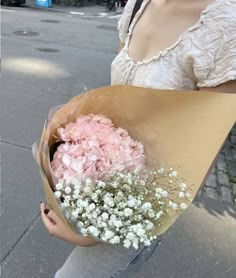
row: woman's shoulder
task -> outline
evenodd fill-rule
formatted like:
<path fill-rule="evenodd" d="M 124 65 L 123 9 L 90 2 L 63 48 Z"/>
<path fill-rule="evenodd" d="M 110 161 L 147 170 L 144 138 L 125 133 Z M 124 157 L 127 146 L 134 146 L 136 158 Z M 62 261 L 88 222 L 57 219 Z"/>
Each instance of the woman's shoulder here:
<path fill-rule="evenodd" d="M 216 0 L 204 10 L 202 14 L 202 18 L 203 26 L 208 26 L 212 28 L 214 26 L 218 28 L 220 27 L 220 28 L 228 26 L 230 23 L 230 25 L 235 27 L 236 25 L 236 0 Z"/>
<path fill-rule="evenodd" d="M 199 22 L 197 28 L 188 33 L 186 37 L 188 43 L 183 44 L 186 63 L 187 65 L 191 64 L 193 68 L 194 74 L 198 84 L 198 87 L 208 87 L 215 86 L 228 81 L 236 79 L 236 0 L 217 0 L 207 7 L 207 8 L 202 14 Z"/>
<path fill-rule="evenodd" d="M 234 40 L 235 44 L 236 32 L 236 0 L 216 0 L 211 4 L 202 12 L 199 20 L 196 25 L 192 28 L 191 32 L 187 32 L 186 36 L 191 38 L 189 39 L 196 44 L 191 44 L 202 50 L 207 50 L 211 49 L 211 53 L 215 49 L 217 49 L 221 45 L 230 41 Z"/>
<path fill-rule="evenodd" d="M 133 12 L 134 7 L 137 0 L 128 0 L 128 1 L 124 9 L 121 17 L 118 23 L 118 27 L 119 37 L 121 42 L 124 43 L 129 26 L 131 17 Z"/>

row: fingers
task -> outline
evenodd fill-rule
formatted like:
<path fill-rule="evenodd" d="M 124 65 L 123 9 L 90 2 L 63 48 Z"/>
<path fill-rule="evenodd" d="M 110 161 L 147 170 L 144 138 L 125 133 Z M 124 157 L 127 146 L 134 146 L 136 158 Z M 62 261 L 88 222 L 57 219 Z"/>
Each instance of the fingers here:
<path fill-rule="evenodd" d="M 50 235 L 53 235 L 53 229 L 55 225 L 55 222 L 52 222 L 52 221 L 45 212 L 46 208 L 45 204 L 43 203 L 42 202 L 40 207 L 41 211 L 41 214 L 42 220 Z"/>
<path fill-rule="evenodd" d="M 57 215 L 53 210 L 49 210 L 47 214 L 47 216 L 54 224 L 58 224 L 60 221 L 59 217 Z"/>

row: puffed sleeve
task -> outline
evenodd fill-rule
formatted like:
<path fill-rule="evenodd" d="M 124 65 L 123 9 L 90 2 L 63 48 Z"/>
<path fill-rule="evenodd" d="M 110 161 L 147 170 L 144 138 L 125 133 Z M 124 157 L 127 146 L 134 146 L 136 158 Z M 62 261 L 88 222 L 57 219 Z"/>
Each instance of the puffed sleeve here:
<path fill-rule="evenodd" d="M 124 45 L 126 37 L 128 30 L 131 17 L 136 1 L 137 0 L 128 0 L 128 1 L 124 9 L 121 17 L 118 23 L 118 28 L 119 38 L 122 44 L 123 43 Z"/>
<path fill-rule="evenodd" d="M 210 11 L 201 24 L 201 27 L 196 30 L 192 34 L 192 60 L 193 62 L 192 67 L 196 82 L 198 87 L 213 87 L 232 80 L 236 80 L 236 0 L 221 1 L 223 5 L 218 5 L 214 11 Z"/>

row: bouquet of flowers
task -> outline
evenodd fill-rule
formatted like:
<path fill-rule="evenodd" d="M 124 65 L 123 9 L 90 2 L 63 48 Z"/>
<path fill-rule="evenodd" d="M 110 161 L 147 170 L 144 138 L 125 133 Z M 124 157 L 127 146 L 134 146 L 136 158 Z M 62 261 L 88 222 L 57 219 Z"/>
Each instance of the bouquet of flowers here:
<path fill-rule="evenodd" d="M 59 126 L 58 131 L 61 143 L 54 154 L 51 164 L 53 175 L 59 180 L 55 187 L 55 195 L 68 221 L 74 225 L 81 234 L 85 236 L 90 235 L 112 244 L 122 244 L 128 248 L 132 246 L 137 249 L 140 244 L 150 245 L 152 240 L 156 238 L 154 230 L 161 225 L 162 219 L 169 210 L 186 209 L 187 205 L 183 202 L 190 197 L 190 193 L 185 192 L 186 184 L 180 183 L 178 187 L 171 185 L 172 179 L 177 177 L 177 172 L 170 170 L 167 174 L 170 186 L 168 191 L 162 188 L 163 177 L 167 177 L 163 167 L 156 172 L 145 171 L 145 158 L 143 145 L 139 142 L 133 140 L 125 129 L 119 127 L 115 128 L 110 119 L 102 115 L 89 114 L 78 117 L 75 123 L 68 123 L 64 128 Z M 171 190 L 175 191 L 179 188 L 179 204 L 174 201 L 176 197 Z"/>
<path fill-rule="evenodd" d="M 33 150 L 34 155 L 40 167 L 42 180 L 49 205 L 54 209 L 61 219 L 73 229 L 84 236 L 91 236 L 99 240 L 113 244 L 121 244 L 127 248 L 137 248 L 141 245 L 148 246 L 159 235 L 166 231 L 189 205 L 193 199 L 200 185 L 199 180 L 192 178 L 199 183 L 188 185 L 186 181 L 175 169 L 170 168 L 173 162 L 174 166 L 179 165 L 178 172 L 185 173 L 182 169 L 183 164 L 169 155 L 165 145 L 160 143 L 165 141 L 156 128 L 160 127 L 163 133 L 162 121 L 171 130 L 168 120 L 162 116 L 156 127 L 156 118 L 150 117 L 150 113 L 155 111 L 154 102 L 147 98 L 149 120 L 146 115 L 147 110 L 143 106 L 144 99 L 142 93 L 144 89 L 125 86 L 115 86 L 91 91 L 76 97 L 65 105 L 50 112 L 48 122 L 44 128 L 39 146 L 34 145 Z M 202 180 L 204 173 L 200 171 Z M 129 104 L 132 99 L 132 109 Z M 180 138 L 176 135 L 177 143 Z M 162 97 L 165 103 L 167 98 Z M 167 146 L 171 149 L 170 142 Z M 161 151 L 165 151 L 163 156 Z M 170 140 L 168 136 L 166 141 Z"/>

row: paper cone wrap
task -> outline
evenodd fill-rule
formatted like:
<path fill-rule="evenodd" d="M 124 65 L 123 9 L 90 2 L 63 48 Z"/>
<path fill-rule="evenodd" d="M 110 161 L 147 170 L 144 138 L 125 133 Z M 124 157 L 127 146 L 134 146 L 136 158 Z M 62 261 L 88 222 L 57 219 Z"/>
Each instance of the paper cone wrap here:
<path fill-rule="evenodd" d="M 59 138 L 57 132 L 57 127 L 63 127 L 70 122 L 75 122 L 76 118 L 83 114 L 102 114 L 111 119 L 115 126 L 127 129 L 131 137 L 144 145 L 145 153 L 150 168 L 158 169 L 162 165 L 176 169 L 180 177 L 186 178 L 188 184 L 191 184 L 191 195 L 193 199 L 203 184 L 226 138 L 236 119 L 236 95 L 211 92 L 161 90 L 121 85 L 95 89 L 77 96 L 64 105 L 50 113 L 49 119 L 43 130 L 39 146 L 34 145 L 34 155 L 40 167 L 40 171 L 48 204 L 58 215 L 63 221 L 69 225 L 65 219 L 53 194 L 54 181 L 50 165 L 50 149 Z M 156 232 L 157 236 L 166 231 L 182 213 L 178 211 L 165 217 L 161 226 Z"/>

